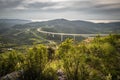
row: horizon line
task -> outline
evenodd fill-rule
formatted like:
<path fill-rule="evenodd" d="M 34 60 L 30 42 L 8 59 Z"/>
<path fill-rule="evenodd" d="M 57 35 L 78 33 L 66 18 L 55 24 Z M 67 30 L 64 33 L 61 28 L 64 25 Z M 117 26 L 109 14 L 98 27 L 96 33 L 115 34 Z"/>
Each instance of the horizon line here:
<path fill-rule="evenodd" d="M 120 20 L 106 20 L 102 19 L 104 20 L 94 19 L 87 19 L 89 20 L 83 19 L 84 20 L 80 19 L 71 19 L 61 18 L 49 19 L 25 19 L 13 18 L 0 18 L 1 19 L 14 19 L 25 20 L 29 20 L 33 22 L 39 22 L 46 21 L 59 19 L 63 19 L 73 21 L 78 21 L 76 20 L 80 21 L 78 20 L 82 21 L 86 21 L 96 23 L 105 23 L 116 22 L 120 22 Z"/>

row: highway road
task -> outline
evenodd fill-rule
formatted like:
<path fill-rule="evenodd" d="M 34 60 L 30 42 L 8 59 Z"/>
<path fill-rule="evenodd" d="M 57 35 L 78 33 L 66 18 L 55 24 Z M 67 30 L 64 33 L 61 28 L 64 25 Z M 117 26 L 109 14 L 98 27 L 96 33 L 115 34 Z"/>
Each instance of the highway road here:
<path fill-rule="evenodd" d="M 93 37 L 99 35 L 97 34 L 77 34 L 65 33 L 60 33 L 50 32 L 44 31 L 40 28 L 38 28 L 37 31 L 41 33 L 49 34 L 56 35 L 60 35 L 65 36 L 63 35 L 74 36 L 78 36 L 89 37 Z M 98 34 L 101 36 L 106 36 L 110 34 L 108 34 Z"/>

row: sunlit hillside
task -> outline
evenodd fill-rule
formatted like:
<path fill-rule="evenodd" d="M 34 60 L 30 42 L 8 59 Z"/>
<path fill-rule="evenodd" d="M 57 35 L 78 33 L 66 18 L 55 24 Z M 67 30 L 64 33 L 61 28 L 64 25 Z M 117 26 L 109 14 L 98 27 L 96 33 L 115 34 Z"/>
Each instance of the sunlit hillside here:
<path fill-rule="evenodd" d="M 120 78 L 120 70 L 119 72 L 120 66 L 120 41 L 120 35 L 111 35 L 104 37 L 96 36 L 95 38 L 89 39 L 84 40 L 80 42 L 77 42 L 71 39 L 67 39 L 58 45 L 54 46 L 46 46 L 41 44 L 39 45 L 33 45 L 33 47 L 27 48 L 26 47 L 26 51 L 22 52 L 18 51 L 19 50 L 14 50 L 0 54 L 0 74 L 1 80 L 9 80 L 7 79 L 14 80 L 18 80 L 16 79 L 25 80 L 56 80 L 60 79 L 69 80 L 119 80 Z"/>

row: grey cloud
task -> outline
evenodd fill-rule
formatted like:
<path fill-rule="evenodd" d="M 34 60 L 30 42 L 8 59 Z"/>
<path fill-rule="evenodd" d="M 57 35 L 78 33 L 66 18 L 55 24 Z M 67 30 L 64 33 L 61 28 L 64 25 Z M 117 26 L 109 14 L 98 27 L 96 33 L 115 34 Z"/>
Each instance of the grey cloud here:
<path fill-rule="evenodd" d="M 107 15 L 112 14 L 120 14 L 120 3 L 112 3 L 114 4 L 110 3 L 112 4 L 96 4 L 98 5 L 94 4 L 93 8 L 92 6 L 91 9 L 88 10 L 89 12 L 99 14 L 103 14 Z"/>
<path fill-rule="evenodd" d="M 96 3 L 93 1 L 76 1 L 75 3 L 74 1 L 70 7 L 68 7 L 68 9 L 72 10 L 81 11 L 81 10 L 84 11 L 92 12 L 97 11 L 110 11 L 108 12 L 112 11 L 111 12 L 115 11 L 119 12 L 120 10 L 120 3 L 119 2 L 117 3 L 104 4 Z M 66 8 L 66 9 L 67 9 L 67 8 Z"/>
<path fill-rule="evenodd" d="M 0 0 L 0 9 L 9 9 L 14 8 L 21 4 L 23 4 L 21 3 L 25 0 Z"/>
<path fill-rule="evenodd" d="M 50 16 L 49 13 L 51 13 L 53 15 L 58 14 L 55 16 L 59 15 L 57 16 L 63 16 L 62 14 L 60 15 L 61 14 L 58 15 L 59 12 L 60 13 L 65 13 L 63 14 L 68 13 L 68 14 L 74 12 L 72 17 L 76 17 L 82 15 L 86 17 L 87 16 L 92 19 L 93 18 L 97 18 L 95 17 L 102 18 L 103 15 L 103 18 L 110 19 L 120 19 L 120 1 L 118 0 L 68 0 L 64 1 L 56 2 L 49 1 L 41 2 L 39 0 L 36 2 L 34 1 L 29 3 L 29 0 L 0 0 L 0 10 L 2 10 L 4 11 L 1 11 L 2 15 L 6 15 L 3 13 L 5 13 L 4 10 L 7 10 L 11 11 L 11 15 L 13 11 L 14 12 L 15 12 L 21 15 L 32 13 L 30 15 L 34 17 L 35 13 L 38 15 L 42 12 L 43 13 L 47 15 L 47 13 L 49 17 Z M 21 7 L 24 9 L 19 9 L 19 7 Z M 13 16 L 17 14 L 13 13 Z M 9 11 L 5 11 L 7 12 Z"/>
<path fill-rule="evenodd" d="M 111 4 L 106 4 L 96 5 L 93 7 L 100 9 L 111 9 L 120 8 L 120 3 L 115 3 Z"/>
<path fill-rule="evenodd" d="M 48 7 L 56 5 L 56 3 L 48 2 L 33 2 L 35 3 L 30 3 L 24 6 L 25 7 L 29 9 L 32 9 L 30 8 L 34 9 L 38 9 L 46 7 Z"/>
<path fill-rule="evenodd" d="M 43 6 L 43 7 L 47 7 L 48 8 L 42 11 L 53 11 L 57 12 L 66 11 L 78 11 L 76 12 L 83 10 L 84 11 L 92 7 L 93 3 L 89 1 L 63 1 L 65 2 L 53 3 L 51 2 L 52 5 L 48 6 L 47 4 L 47 6 Z M 61 7 L 61 8 L 55 8 L 57 7 Z M 45 2 L 44 4 L 46 4 Z M 60 6 L 64 6 L 62 7 Z M 49 4 L 50 4 L 50 3 L 49 2 Z"/>
<path fill-rule="evenodd" d="M 79 12 L 77 13 L 81 12 L 89 14 L 92 14 L 100 16 L 102 15 L 103 16 L 115 17 L 116 15 L 119 15 L 117 18 L 119 18 L 120 18 L 120 17 L 118 17 L 120 16 L 120 4 L 119 2 L 115 2 L 111 3 L 101 4 L 103 2 L 97 2 L 97 3 L 91 0 L 92 1 L 77 1 L 72 3 L 71 6 L 66 8 L 66 10 L 69 10 Z"/>
<path fill-rule="evenodd" d="M 99 11 L 97 12 L 101 11 L 105 11 L 105 10 L 110 12 L 110 10 L 113 11 L 115 10 L 116 12 L 116 9 L 120 8 L 120 3 L 106 4 L 101 4 L 103 0 L 99 1 L 101 0 L 87 0 L 83 1 L 83 0 L 70 1 L 66 0 L 68 1 L 58 2 L 38 2 L 28 3 L 28 0 L 27 1 L 25 0 L 0 0 L 0 9 L 4 9 L 8 8 L 8 9 L 16 8 L 16 10 L 17 10 L 16 6 L 17 7 L 21 6 L 26 9 L 25 10 L 29 11 L 27 10 L 36 10 L 41 11 L 39 10 L 44 11 L 77 11 L 77 12 L 81 11 L 85 12 L 83 11 L 91 12 L 96 11 L 94 12 Z M 58 7 L 60 6 L 64 6 L 60 8 L 55 8 Z M 42 8 L 47 8 L 45 9 Z M 114 0 L 110 0 L 112 1 Z M 96 2 L 97 1 L 99 2 Z"/>

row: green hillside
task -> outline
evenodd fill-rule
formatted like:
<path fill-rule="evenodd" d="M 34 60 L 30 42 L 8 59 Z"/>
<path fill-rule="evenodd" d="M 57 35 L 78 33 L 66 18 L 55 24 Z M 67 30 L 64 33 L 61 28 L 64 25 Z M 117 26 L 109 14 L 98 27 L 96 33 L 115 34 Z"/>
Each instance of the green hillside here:
<path fill-rule="evenodd" d="M 0 19 L 0 52 L 2 52 L 6 51 L 10 48 L 15 49 L 19 47 L 23 47 L 23 45 L 26 46 L 30 46 L 34 44 L 44 44 L 48 45 L 53 43 L 57 43 L 57 44 L 61 42 L 61 36 L 59 35 L 50 35 L 41 33 L 37 31 L 38 28 L 42 28 L 42 30 L 50 32 L 54 32 L 59 33 L 57 32 L 64 33 L 75 33 L 79 34 L 86 33 L 84 34 L 95 33 L 97 34 L 102 33 L 118 33 L 119 35 L 120 28 L 120 24 L 119 22 L 109 23 L 95 23 L 84 21 L 71 21 L 64 19 L 59 19 L 46 21 L 40 22 L 31 22 L 28 20 L 10 19 Z M 76 37 L 77 42 L 78 41 L 82 41 L 80 40 L 86 39 L 82 36 L 78 36 L 80 37 Z M 75 37 L 71 36 L 63 36 L 63 40 L 64 40 L 68 38 L 72 39 Z"/>
<path fill-rule="evenodd" d="M 9 80 L 7 79 L 14 80 L 19 80 L 17 79 L 24 80 L 56 80 L 60 79 L 69 80 L 119 80 L 120 78 L 120 53 L 120 35 L 108 35 L 110 36 L 103 37 L 97 36 L 96 38 L 92 39 L 87 39 L 79 43 L 80 42 L 76 43 L 71 39 L 68 39 L 63 42 L 55 47 L 48 47 L 44 45 L 34 45 L 34 47 L 28 48 L 25 49 L 27 50 L 23 52 L 15 51 L 15 50 L 1 54 L 0 55 L 0 75 L 1 79 L 0 80 Z"/>
<path fill-rule="evenodd" d="M 33 22 L 22 25 L 17 25 L 13 27 L 16 28 L 27 28 L 25 27 L 29 28 L 27 27 L 32 28 L 30 27 L 34 28 L 38 28 L 41 27 L 45 30 L 47 30 L 52 32 L 56 32 L 71 33 L 77 33 L 81 34 L 81 33 L 85 34 L 96 33 L 120 33 L 120 22 L 103 23 L 95 23 L 86 21 L 74 20 L 72 21 L 64 19 L 54 19 L 56 20 L 52 20 L 40 22 Z"/>

